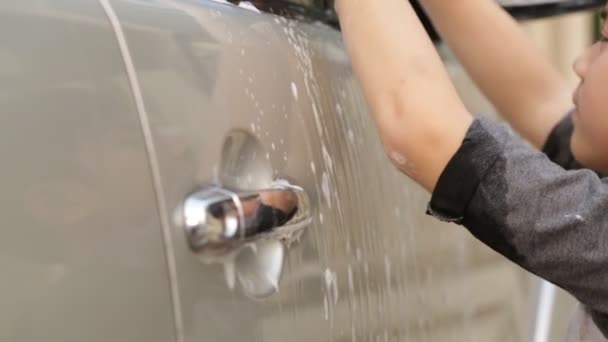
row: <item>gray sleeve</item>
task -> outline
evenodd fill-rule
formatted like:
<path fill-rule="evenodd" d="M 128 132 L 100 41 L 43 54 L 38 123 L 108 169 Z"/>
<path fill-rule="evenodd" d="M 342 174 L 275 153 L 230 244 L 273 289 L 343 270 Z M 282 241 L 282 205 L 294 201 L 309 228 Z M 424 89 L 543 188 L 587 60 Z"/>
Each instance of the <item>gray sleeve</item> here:
<path fill-rule="evenodd" d="M 478 119 L 472 125 L 460 149 L 454 156 L 442 174 L 429 205 L 429 214 L 444 220 L 462 224 L 481 241 L 519 265 L 568 291 L 589 308 L 602 332 L 608 336 L 608 323 L 605 315 L 608 311 L 608 181 L 589 170 L 567 170 L 553 162 L 546 155 L 531 148 L 506 128 L 490 120 Z"/>

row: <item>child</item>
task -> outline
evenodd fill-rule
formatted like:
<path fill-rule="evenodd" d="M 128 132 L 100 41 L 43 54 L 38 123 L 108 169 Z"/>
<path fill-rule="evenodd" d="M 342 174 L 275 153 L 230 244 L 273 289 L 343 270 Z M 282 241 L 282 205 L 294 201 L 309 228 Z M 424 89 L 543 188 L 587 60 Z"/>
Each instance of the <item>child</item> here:
<path fill-rule="evenodd" d="M 581 320 L 573 320 L 569 341 L 599 341 L 608 335 L 608 178 L 602 178 L 599 173 L 608 171 L 608 98 L 605 94 L 608 82 L 608 44 L 606 37 L 591 47 L 576 62 L 574 67 L 581 80 L 573 103 L 566 84 L 507 14 L 492 0 L 420 0 L 436 27 L 487 96 L 515 129 L 533 145 L 528 144 L 497 123 L 487 119 L 474 119 L 458 97 L 434 49 L 408 2 L 404 0 L 336 0 L 336 6 L 351 59 L 386 149 L 398 168 L 433 193 L 428 213 L 443 220 L 464 225 L 479 239 L 517 264 L 569 291 L 584 305 Z M 607 24 L 603 29 L 605 37 L 608 33 Z"/>

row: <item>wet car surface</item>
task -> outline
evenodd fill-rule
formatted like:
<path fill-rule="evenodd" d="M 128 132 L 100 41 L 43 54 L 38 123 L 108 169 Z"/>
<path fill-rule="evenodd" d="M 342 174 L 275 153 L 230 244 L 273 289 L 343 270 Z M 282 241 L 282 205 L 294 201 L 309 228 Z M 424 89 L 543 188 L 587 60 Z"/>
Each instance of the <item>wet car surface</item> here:
<path fill-rule="evenodd" d="M 2 126 L 4 223 L 0 239 L 0 268 L 3 274 L 0 317 L 0 339 L 8 341 L 179 341 L 510 341 L 527 339 L 535 311 L 530 303 L 535 301 L 530 278 L 454 226 L 439 223 L 424 214 L 429 195 L 393 168 L 382 148 L 352 70 L 339 33 L 324 2 L 285 5 L 274 14 L 212 1 L 65 0 L 27 2 L 6 0 L 0 4 L 0 97 Z M 185 212 L 191 195 L 198 194 L 193 217 Z"/>

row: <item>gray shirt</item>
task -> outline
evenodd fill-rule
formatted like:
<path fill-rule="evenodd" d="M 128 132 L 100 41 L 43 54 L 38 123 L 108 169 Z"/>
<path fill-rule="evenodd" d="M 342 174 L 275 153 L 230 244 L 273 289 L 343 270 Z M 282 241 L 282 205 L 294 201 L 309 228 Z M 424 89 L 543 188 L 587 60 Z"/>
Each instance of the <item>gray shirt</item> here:
<path fill-rule="evenodd" d="M 573 127 L 570 115 L 553 130 L 542 153 L 533 149 L 506 127 L 488 119 L 477 119 L 470 128 L 460 148 L 450 161 L 441 175 L 428 208 L 428 213 L 442 220 L 463 225 L 477 238 L 518 265 L 568 291 L 582 303 L 582 311 L 574 317 L 570 331 L 571 341 L 598 341 L 576 335 L 590 329 L 598 336 L 608 336 L 608 179 L 590 170 L 582 168 L 574 159 L 569 147 Z"/>

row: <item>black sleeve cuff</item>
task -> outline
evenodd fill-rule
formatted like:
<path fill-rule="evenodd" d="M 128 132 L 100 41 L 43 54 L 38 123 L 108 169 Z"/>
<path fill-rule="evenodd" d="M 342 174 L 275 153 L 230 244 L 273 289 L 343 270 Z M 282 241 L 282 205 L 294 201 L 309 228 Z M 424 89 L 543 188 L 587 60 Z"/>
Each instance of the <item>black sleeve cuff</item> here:
<path fill-rule="evenodd" d="M 496 140 L 483 126 L 482 122 L 477 118 L 469 129 L 461 146 L 449 162 L 441 175 L 435 188 L 430 202 L 427 208 L 427 214 L 435 217 L 442 221 L 462 224 L 465 212 L 479 185 L 486 173 L 494 164 L 500 154 L 500 145 Z"/>
<path fill-rule="evenodd" d="M 543 153 L 553 162 L 567 170 L 580 169 L 582 167 L 575 159 L 571 151 L 570 144 L 572 135 L 574 130 L 574 126 L 571 114 L 568 114 L 565 118 L 556 125 L 548 137 L 543 149 Z"/>

